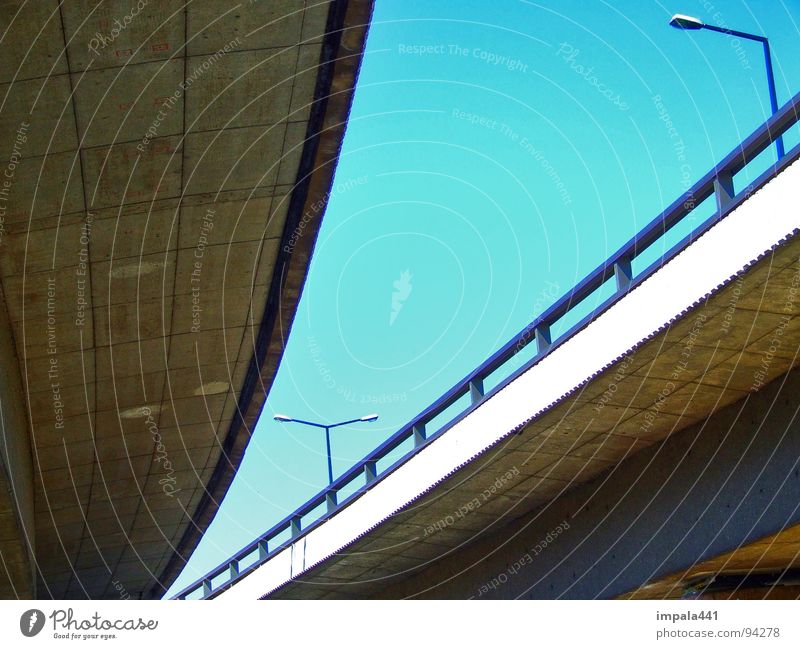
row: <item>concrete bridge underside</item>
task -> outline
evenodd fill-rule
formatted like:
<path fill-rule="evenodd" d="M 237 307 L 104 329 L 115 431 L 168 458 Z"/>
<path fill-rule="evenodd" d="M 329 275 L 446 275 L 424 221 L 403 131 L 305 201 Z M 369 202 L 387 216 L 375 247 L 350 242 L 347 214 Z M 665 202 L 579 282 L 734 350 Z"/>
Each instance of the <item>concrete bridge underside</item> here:
<path fill-rule="evenodd" d="M 800 422 L 796 395 L 800 389 L 800 371 L 794 370 L 767 386 L 707 418 L 630 457 L 600 475 L 500 529 L 492 528 L 484 538 L 444 555 L 414 575 L 377 589 L 371 596 L 391 598 L 603 598 L 614 597 L 651 598 L 680 597 L 694 575 L 770 569 L 777 573 L 800 566 L 800 546 L 797 533 L 800 528 Z M 772 596 L 795 596 L 779 586 Z M 737 593 L 734 597 L 767 595 L 761 589 L 756 593 Z"/>
<path fill-rule="evenodd" d="M 141 2 L 78 0 L 73 2 L 1 0 L 0 5 L 0 313 L 0 411 L 3 438 L 0 447 L 0 597 L 158 597 L 177 575 L 209 524 L 234 475 L 275 374 L 299 299 L 343 136 L 372 7 L 370 0 L 223 2 L 212 0 Z"/>
<path fill-rule="evenodd" d="M 488 598 L 583 598 L 629 596 L 679 596 L 681 583 L 694 574 L 732 569 L 800 566 L 800 453 L 800 422 L 797 418 L 800 371 L 795 369 L 800 344 L 800 236 L 795 236 L 731 283 L 518 432 L 319 567 L 291 581 L 270 596 L 281 598 L 373 597 Z M 786 297 L 794 287 L 799 296 L 785 313 Z M 651 589 L 639 587 L 658 579 Z"/>
<path fill-rule="evenodd" d="M 469 437 L 481 434 L 482 427 L 495 425 L 505 431 L 503 396 L 509 390 L 509 407 L 545 398 L 522 390 L 525 378 L 540 370 L 542 379 L 529 384 L 543 392 L 562 380 L 559 371 L 576 373 L 593 345 L 614 345 L 616 359 L 416 496 L 395 494 L 401 477 L 411 485 L 414 471 L 425 471 L 425 453 L 433 453 L 438 440 L 387 477 L 383 493 L 389 503 L 381 513 L 380 483 L 220 596 L 270 598 L 599 598 L 677 596 L 685 577 L 730 566 L 785 569 L 800 564 L 800 370 L 796 369 L 800 347 L 800 238 L 794 184 L 800 172 L 797 162 L 564 345 L 573 367 L 557 362 L 558 349 L 466 416 L 440 439 L 443 440 L 461 426 Z M 633 305 L 658 305 L 698 289 L 701 298 L 674 314 L 668 323 L 626 348 L 614 337 L 632 322 Z M 736 265 L 748 237 L 784 217 L 776 238 Z M 337 518 L 348 516 L 364 527 L 351 540 L 328 555 L 327 549 L 346 537 Z M 724 280 L 710 279 L 727 264 Z M 712 261 L 708 253 L 718 246 L 721 256 Z M 466 436 L 452 439 L 473 448 Z M 481 423 L 467 430 L 469 418 Z"/>

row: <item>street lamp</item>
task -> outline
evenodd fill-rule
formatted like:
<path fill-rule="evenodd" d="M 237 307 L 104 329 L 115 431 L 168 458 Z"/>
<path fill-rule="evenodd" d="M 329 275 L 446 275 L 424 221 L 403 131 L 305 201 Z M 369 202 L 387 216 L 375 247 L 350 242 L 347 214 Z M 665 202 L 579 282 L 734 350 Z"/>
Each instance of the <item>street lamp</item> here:
<path fill-rule="evenodd" d="M 285 423 L 292 422 L 325 429 L 326 435 L 326 442 L 329 482 L 329 484 L 333 484 L 333 479 L 330 438 L 330 430 L 337 427 L 359 422 L 375 422 L 378 418 L 378 414 L 374 414 L 366 415 L 362 417 L 328 425 L 292 418 L 283 414 L 274 414 L 274 420 Z"/>
<path fill-rule="evenodd" d="M 769 44 L 767 37 L 760 36 L 726 28 L 706 24 L 698 18 L 680 14 L 675 14 L 668 23 L 677 29 L 688 30 L 696 30 L 705 29 L 745 39 L 756 41 L 762 44 L 765 58 L 767 77 L 771 107 L 773 116 L 778 110 L 777 98 Z M 778 137 L 775 141 L 778 159 L 782 158 L 784 154 L 784 147 L 782 137 Z"/>

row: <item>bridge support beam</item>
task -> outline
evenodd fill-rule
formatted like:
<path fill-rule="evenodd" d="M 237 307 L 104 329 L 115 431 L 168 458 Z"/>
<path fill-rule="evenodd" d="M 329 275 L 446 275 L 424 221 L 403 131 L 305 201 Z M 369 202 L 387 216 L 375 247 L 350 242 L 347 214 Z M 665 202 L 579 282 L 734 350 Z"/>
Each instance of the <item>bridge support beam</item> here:
<path fill-rule="evenodd" d="M 698 562 L 719 555 L 800 522 L 800 407 L 795 396 L 800 392 L 800 369 L 796 369 L 741 401 L 639 453 L 600 476 L 471 545 L 440 560 L 417 575 L 372 594 L 377 597 L 586 599 L 616 597 L 658 578 L 685 569 Z"/>

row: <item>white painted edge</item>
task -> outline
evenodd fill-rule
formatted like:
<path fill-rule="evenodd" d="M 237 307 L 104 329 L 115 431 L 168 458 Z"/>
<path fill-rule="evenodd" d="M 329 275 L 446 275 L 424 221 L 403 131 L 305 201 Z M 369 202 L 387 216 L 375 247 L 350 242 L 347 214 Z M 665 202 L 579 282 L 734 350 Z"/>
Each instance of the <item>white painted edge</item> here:
<path fill-rule="evenodd" d="M 489 399 L 366 493 L 217 597 L 224 599 L 258 599 L 332 556 L 455 471 L 611 363 L 725 283 L 800 227 L 796 188 L 800 186 L 800 162 L 795 162 L 690 246 L 581 331 Z"/>

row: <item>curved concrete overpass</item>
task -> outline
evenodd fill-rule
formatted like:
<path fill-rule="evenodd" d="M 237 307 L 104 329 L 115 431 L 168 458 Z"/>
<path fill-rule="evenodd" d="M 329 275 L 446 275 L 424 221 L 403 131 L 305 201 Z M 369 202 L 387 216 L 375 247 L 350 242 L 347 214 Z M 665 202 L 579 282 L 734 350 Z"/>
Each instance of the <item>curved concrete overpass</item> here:
<path fill-rule="evenodd" d="M 488 360 L 330 486 L 178 596 L 235 598 L 589 598 L 673 593 L 684 578 L 725 565 L 779 568 L 777 575 L 741 581 L 745 585 L 780 580 L 780 574 L 798 567 L 797 527 L 800 523 L 800 429 L 798 402 L 800 339 L 800 220 L 796 209 L 800 172 L 800 145 L 744 187 L 737 174 L 798 120 L 799 94 L 638 234 Z M 654 260 L 647 251 L 705 200 L 717 210 Z M 535 353 L 520 364 L 517 355 L 530 340 Z M 592 295 L 598 300 L 590 311 L 579 306 Z"/>
<path fill-rule="evenodd" d="M 0 409 L 3 439 L 0 461 L 0 597 L 159 597 L 180 571 L 213 517 L 235 473 L 276 372 L 303 285 L 344 132 L 372 8 L 371 0 L 245 1 L 235 5 L 208 0 L 28 2 L 3 1 L 0 22 L 0 274 L 3 298 L 0 307 Z"/>

